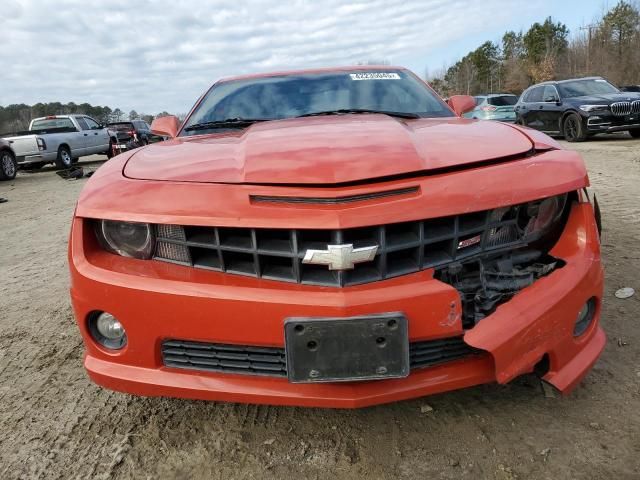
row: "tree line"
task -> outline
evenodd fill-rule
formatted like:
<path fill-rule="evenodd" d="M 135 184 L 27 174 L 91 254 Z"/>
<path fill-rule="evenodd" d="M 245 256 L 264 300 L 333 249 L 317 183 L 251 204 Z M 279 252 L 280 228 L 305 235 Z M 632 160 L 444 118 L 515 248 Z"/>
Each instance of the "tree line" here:
<path fill-rule="evenodd" d="M 170 114 L 166 111 L 153 115 L 137 112 L 133 109 L 127 114 L 118 108 L 112 109 L 107 106 L 94 106 L 87 103 L 78 104 L 71 102 L 65 104 L 58 102 L 51 102 L 49 103 L 38 103 L 33 105 L 19 104 L 8 105 L 7 107 L 0 106 L 0 133 L 12 133 L 27 130 L 31 120 L 35 118 L 51 115 L 80 114 L 88 115 L 96 120 L 100 123 L 105 124 L 112 122 L 141 119 L 150 124 L 154 119 Z"/>
<path fill-rule="evenodd" d="M 508 31 L 504 33 L 500 42 L 487 41 L 455 63 L 429 79 L 433 87 L 442 95 L 496 93 L 508 92 L 518 94 L 532 84 L 550 80 L 589 76 L 603 76 L 616 85 L 640 84 L 640 8 L 637 1 L 620 0 L 617 4 L 592 23 L 571 34 L 567 26 L 549 17 L 541 23 L 536 22 L 525 32 Z"/>
<path fill-rule="evenodd" d="M 603 76 L 617 85 L 640 84 L 640 9 L 638 1 L 621 0 L 591 24 L 570 35 L 567 26 L 548 17 L 543 23 L 536 22 L 525 32 L 506 31 L 499 42 L 487 41 L 455 63 L 429 79 L 430 83 L 441 95 L 493 93 L 506 92 L 519 94 L 530 85 L 548 80 L 595 75 Z M 150 123 L 154 118 L 169 114 L 165 111 L 156 115 L 140 114 L 133 110 L 127 114 L 118 108 L 112 109 L 107 106 L 93 106 L 89 104 L 51 102 L 32 105 L 19 104 L 0 107 L 0 132 L 13 132 L 26 130 L 31 119 L 47 115 L 64 114 L 87 114 L 102 123 L 140 118 Z"/>

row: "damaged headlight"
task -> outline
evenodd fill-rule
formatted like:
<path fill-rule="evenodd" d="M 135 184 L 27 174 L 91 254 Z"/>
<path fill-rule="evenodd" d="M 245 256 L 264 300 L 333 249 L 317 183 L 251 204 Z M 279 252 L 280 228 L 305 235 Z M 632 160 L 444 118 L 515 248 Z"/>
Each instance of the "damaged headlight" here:
<path fill-rule="evenodd" d="M 568 199 L 568 193 L 543 199 L 511 207 L 505 207 L 497 208 L 489 212 L 488 222 L 490 227 L 486 235 L 484 247 L 488 249 L 498 248 L 519 243 L 534 244 L 542 240 L 553 243 L 555 235 L 563 226 L 563 217 Z M 482 239 L 481 232 L 473 236 L 463 238 L 458 245 L 458 251 L 481 243 Z"/>
<path fill-rule="evenodd" d="M 527 242 L 535 242 L 554 230 L 560 224 L 567 202 L 568 194 L 564 194 L 547 198 L 542 200 L 530 202 L 525 205 L 521 208 L 518 220 L 518 224 L 524 233 L 524 237 Z"/>
<path fill-rule="evenodd" d="M 103 248 L 111 252 L 122 256 L 140 259 L 148 259 L 152 256 L 155 244 L 155 237 L 153 231 L 153 227 L 149 224 L 143 223 L 102 220 L 96 224 L 96 233 L 99 241 Z"/>

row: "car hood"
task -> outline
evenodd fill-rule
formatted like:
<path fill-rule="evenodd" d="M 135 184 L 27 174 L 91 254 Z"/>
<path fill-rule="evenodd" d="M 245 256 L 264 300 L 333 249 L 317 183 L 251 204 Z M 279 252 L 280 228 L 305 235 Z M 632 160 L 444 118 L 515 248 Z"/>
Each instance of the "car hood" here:
<path fill-rule="evenodd" d="M 212 183 L 282 184 L 339 184 L 392 176 L 444 169 L 520 155 L 532 150 L 534 144 L 523 132 L 507 125 L 456 118 L 405 120 L 378 114 L 360 114 L 325 117 L 310 117 L 258 123 L 244 130 L 221 134 L 192 137 L 181 137 L 137 150 L 125 165 L 123 174 L 131 179 Z"/>
<path fill-rule="evenodd" d="M 605 103 L 607 104 L 616 102 L 627 101 L 631 101 L 640 100 L 640 93 L 632 92 L 622 92 L 618 93 L 596 95 L 573 97 L 568 99 L 576 103 L 587 104 L 598 104 Z"/>

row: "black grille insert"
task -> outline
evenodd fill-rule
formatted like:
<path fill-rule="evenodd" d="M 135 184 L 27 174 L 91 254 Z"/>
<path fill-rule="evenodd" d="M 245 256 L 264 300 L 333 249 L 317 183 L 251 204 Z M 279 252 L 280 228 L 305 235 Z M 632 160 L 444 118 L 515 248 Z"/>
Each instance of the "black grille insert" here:
<path fill-rule="evenodd" d="M 284 348 L 246 346 L 210 343 L 180 340 L 164 340 L 161 347 L 163 362 L 165 366 L 177 368 L 219 372 L 287 377 L 286 357 Z M 460 336 L 443 339 L 414 342 L 410 344 L 410 365 L 412 369 L 423 368 L 460 359 L 481 352 L 466 344 Z"/>
<path fill-rule="evenodd" d="M 339 287 L 367 283 L 394 277 L 471 258 L 482 254 L 525 245 L 524 223 L 518 220 L 519 215 L 526 215 L 526 207 L 519 205 L 453 216 L 419 221 L 337 230 L 271 229 L 221 227 L 201 227 L 170 225 L 157 225 L 157 237 L 155 259 L 224 272 L 288 282 Z M 307 249 L 327 250 L 328 245 L 352 244 L 354 248 L 378 246 L 374 261 L 356 264 L 353 270 L 332 271 L 325 265 L 306 264 L 302 261 Z"/>
<path fill-rule="evenodd" d="M 164 365 L 172 367 L 246 374 L 280 376 L 286 376 L 286 364 L 284 348 L 242 346 L 175 340 L 167 340 L 162 343 L 162 355 Z"/>
<path fill-rule="evenodd" d="M 333 205 L 351 203 L 402 195 L 417 193 L 420 187 L 407 187 L 405 188 L 382 191 L 370 193 L 336 197 L 305 197 L 250 195 L 250 201 L 255 202 L 280 203 L 307 204 Z"/>

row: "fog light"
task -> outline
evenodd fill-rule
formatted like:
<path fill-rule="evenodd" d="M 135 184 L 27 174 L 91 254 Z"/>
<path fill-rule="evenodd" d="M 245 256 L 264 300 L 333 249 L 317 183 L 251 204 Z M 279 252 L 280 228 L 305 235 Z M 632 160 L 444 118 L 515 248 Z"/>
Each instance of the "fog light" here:
<path fill-rule="evenodd" d="M 90 333 L 97 342 L 103 346 L 110 349 L 119 349 L 125 346 L 127 340 L 125 330 L 122 324 L 111 314 L 107 312 L 96 312 L 89 317 L 89 322 L 88 322 Z"/>
<path fill-rule="evenodd" d="M 577 317 L 575 324 L 573 333 L 575 337 L 582 335 L 588 328 L 591 324 L 595 316 L 596 304 L 595 299 L 596 298 L 592 297 L 584 304 Z"/>

